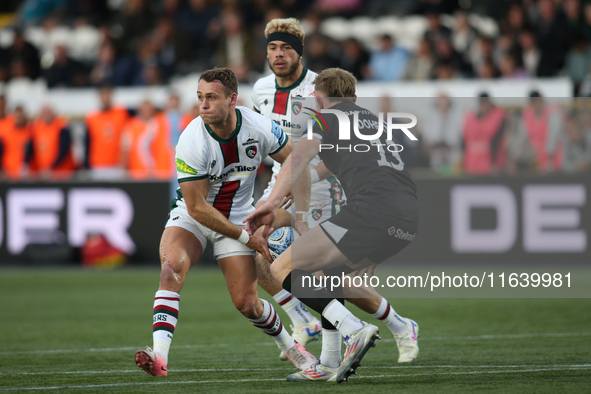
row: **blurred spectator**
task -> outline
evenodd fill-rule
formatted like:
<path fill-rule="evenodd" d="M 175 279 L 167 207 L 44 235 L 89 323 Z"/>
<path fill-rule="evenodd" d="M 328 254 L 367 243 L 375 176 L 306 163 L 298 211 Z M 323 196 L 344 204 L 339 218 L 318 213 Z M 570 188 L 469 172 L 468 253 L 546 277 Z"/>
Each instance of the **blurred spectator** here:
<path fill-rule="evenodd" d="M 566 41 L 570 47 L 579 37 L 583 36 L 583 23 L 581 11 L 581 5 L 579 0 L 564 0 L 563 5 L 562 3 L 564 13 L 566 18 L 566 25 L 567 29 L 566 34 Z"/>
<path fill-rule="evenodd" d="M 310 37 L 306 37 L 305 46 L 305 53 L 303 59 L 306 67 L 315 72 L 318 73 L 328 68 L 336 67 L 338 64 L 338 59 L 328 50 L 327 39 L 320 35 L 314 35 Z"/>
<path fill-rule="evenodd" d="M 151 9 L 148 0 L 127 0 L 123 9 L 119 16 L 119 25 L 122 29 L 121 38 L 122 42 L 121 49 L 126 53 L 133 52 L 141 39 L 150 33 L 153 28 L 155 23 L 154 16 Z"/>
<path fill-rule="evenodd" d="M 511 36 L 515 40 L 517 40 L 520 34 L 525 30 L 530 28 L 526 14 L 522 5 L 517 3 L 513 3 L 510 7 L 505 18 L 499 22 L 499 26 L 503 35 L 507 35 Z"/>
<path fill-rule="evenodd" d="M 218 37 L 221 29 L 221 25 L 219 21 L 219 12 L 216 7 L 208 5 L 207 0 L 188 0 L 188 4 L 181 10 L 178 22 L 178 27 L 188 38 L 190 42 L 193 59 L 198 61 L 202 68 L 208 68 L 211 64 L 214 53 L 215 41 Z"/>
<path fill-rule="evenodd" d="M 368 66 L 370 56 L 368 51 L 363 47 L 359 41 L 354 38 L 349 38 L 342 43 L 342 51 L 339 62 L 339 67 L 352 73 L 358 81 L 363 80 L 368 73 L 369 73 Z"/>
<path fill-rule="evenodd" d="M 362 9 L 363 2 L 360 0 L 316 0 L 314 6 L 314 10 L 319 13 L 323 15 L 330 16 L 338 16 L 351 17 L 359 14 Z"/>
<path fill-rule="evenodd" d="M 521 33 L 519 37 L 519 41 L 521 53 L 521 63 L 528 74 L 533 77 L 539 75 L 539 68 L 542 55 L 536 44 L 536 40 L 535 36 L 532 31 L 526 30 Z"/>
<path fill-rule="evenodd" d="M 583 7 L 583 11 L 582 16 L 583 22 L 581 26 L 582 35 L 586 38 L 587 42 L 591 42 L 591 3 L 586 2 L 584 6 Z"/>
<path fill-rule="evenodd" d="M 538 9 L 540 18 L 537 24 L 535 25 L 537 40 L 542 56 L 538 72 L 538 76 L 545 77 L 553 76 L 563 67 L 566 54 L 568 49 L 567 36 L 567 27 L 564 15 L 557 12 L 555 4 L 550 0 L 538 0 Z"/>
<path fill-rule="evenodd" d="M 120 178 L 122 174 L 119 164 L 121 148 L 121 137 L 123 129 L 129 117 L 127 109 L 123 107 L 114 106 L 112 103 L 112 87 L 108 86 L 102 86 L 99 90 L 100 110 L 88 114 L 86 118 L 86 126 L 87 130 L 86 137 L 85 168 L 91 169 L 91 176 L 95 179 L 113 179 Z"/>
<path fill-rule="evenodd" d="M 477 40 L 478 34 L 475 28 L 470 25 L 466 13 L 462 11 L 458 11 L 454 14 L 455 18 L 455 23 L 450 37 L 453 48 L 461 57 L 463 62 L 467 64 L 470 63 L 470 55 Z"/>
<path fill-rule="evenodd" d="M 429 162 L 430 168 L 445 175 L 451 175 L 459 172 L 461 165 L 461 153 L 462 135 L 461 112 L 454 107 L 449 97 L 445 94 L 439 94 L 434 101 L 433 109 L 428 112 L 423 123 L 421 134 L 423 138 L 423 145 L 424 155 L 429 158 Z"/>
<path fill-rule="evenodd" d="M 455 70 L 459 71 L 463 75 L 471 75 L 471 69 L 470 65 L 464 62 L 462 56 L 456 51 L 454 49 L 450 41 L 442 38 L 438 40 L 435 44 L 435 57 L 439 63 L 444 63 L 450 66 Z"/>
<path fill-rule="evenodd" d="M 499 74 L 498 70 L 497 69 L 492 61 L 487 59 L 480 64 L 477 70 L 477 77 L 481 79 L 492 79 L 496 78 Z"/>
<path fill-rule="evenodd" d="M 475 43 L 474 51 L 471 51 L 471 64 L 475 72 L 480 68 L 481 64 L 488 61 L 493 62 L 495 49 L 494 46 L 494 41 L 489 37 L 479 37 Z"/>
<path fill-rule="evenodd" d="M 435 63 L 427 40 L 424 38 L 419 41 L 418 49 L 412 56 L 408 64 L 406 71 L 405 79 L 416 80 L 414 81 L 423 80 L 427 80 L 433 77 Z"/>
<path fill-rule="evenodd" d="M 58 15 L 63 13 L 67 0 L 24 0 L 19 15 L 20 20 L 26 25 L 38 24 L 50 16 Z"/>
<path fill-rule="evenodd" d="M 242 18 L 236 11 L 227 11 L 222 14 L 222 30 L 218 42 L 218 65 L 221 67 L 242 67 L 246 66 L 247 70 L 252 62 L 252 55 L 254 51 L 254 40 L 249 31 L 245 29 Z M 244 80 L 244 77 L 240 79 Z"/>
<path fill-rule="evenodd" d="M 157 55 L 157 60 L 161 67 L 167 79 L 179 71 L 178 68 L 182 69 L 191 58 L 190 47 L 189 42 L 184 34 L 177 29 L 174 24 L 174 19 L 170 18 L 161 18 L 157 24 L 153 36 L 153 42 Z"/>
<path fill-rule="evenodd" d="M 14 41 L 8 49 L 8 62 L 10 65 L 12 77 L 27 77 L 31 79 L 36 79 L 40 74 L 40 66 L 39 53 L 36 47 L 25 40 L 23 32 L 21 29 L 15 29 Z"/>
<path fill-rule="evenodd" d="M 499 63 L 500 77 L 504 79 L 521 79 L 528 78 L 527 72 L 521 68 L 517 66 L 515 58 L 512 54 L 505 54 Z"/>
<path fill-rule="evenodd" d="M 379 49 L 371 52 L 369 67 L 371 79 L 382 81 L 391 81 L 400 80 L 404 75 L 409 59 L 409 52 L 405 49 L 396 45 L 393 39 L 390 35 L 382 35 L 379 40 Z"/>
<path fill-rule="evenodd" d="M 465 115 L 463 123 L 463 171 L 469 174 L 480 175 L 495 174 L 499 172 L 504 160 L 504 151 L 503 134 L 506 115 L 505 111 L 495 106 L 490 99 L 489 94 L 481 93 L 478 99 L 478 109 L 475 111 L 470 111 Z"/>
<path fill-rule="evenodd" d="M 4 122 L 10 122 L 13 117 L 13 115 L 9 114 L 8 110 L 7 109 L 7 104 L 6 97 L 5 95 L 0 93 L 0 133 L 2 132 L 3 128 Z"/>
<path fill-rule="evenodd" d="M 591 49 L 588 45 L 587 41 L 581 36 L 575 40 L 574 44 L 567 54 L 565 64 L 565 74 L 573 81 L 574 87 L 574 95 L 578 97 L 579 93 L 580 87 L 589 69 L 591 62 Z"/>
<path fill-rule="evenodd" d="M 66 0 L 66 5 L 64 15 L 65 22 L 72 25 L 89 24 L 96 26 L 98 26 L 104 23 L 109 19 L 110 13 L 107 0 Z"/>
<path fill-rule="evenodd" d="M 49 104 L 45 104 L 41 109 L 39 118 L 33 122 L 32 129 L 32 141 L 33 147 L 32 166 L 39 174 L 42 179 L 66 179 L 71 177 L 76 167 L 72 154 L 71 145 L 72 141 L 67 119 L 64 117 L 56 115 L 53 109 Z"/>
<path fill-rule="evenodd" d="M 428 42 L 432 52 L 435 53 L 436 47 L 437 42 L 441 39 L 450 40 L 452 33 L 450 29 L 440 23 L 439 15 L 432 12 L 429 12 L 426 16 L 428 24 L 427 30 L 424 34 L 424 37 Z"/>
<path fill-rule="evenodd" d="M 157 113 L 155 108 L 149 100 L 145 100 L 140 105 L 137 116 L 130 119 L 126 126 L 122 137 L 121 166 L 127 170 L 130 177 L 134 179 L 144 179 L 153 178 L 167 180 L 173 176 L 173 154 L 170 142 L 170 129 L 165 115 Z"/>
<path fill-rule="evenodd" d="M 435 65 L 433 72 L 433 76 L 435 80 L 449 80 L 456 79 L 460 77 L 460 73 L 455 67 L 453 63 L 445 62 L 440 62 Z"/>
<path fill-rule="evenodd" d="M 60 87 L 82 87 L 87 85 L 88 81 L 88 72 L 86 68 L 83 64 L 72 59 L 68 56 L 65 46 L 58 45 L 53 48 L 53 53 L 43 57 L 44 63 L 44 69 L 43 74 L 49 88 Z"/>
<path fill-rule="evenodd" d="M 591 168 L 591 113 L 587 110 L 583 110 L 579 114 L 573 113 L 569 116 L 565 118 L 564 137 L 564 150 L 562 167 L 563 171 L 571 173 L 578 172 L 588 172 Z"/>
<path fill-rule="evenodd" d="M 521 149 L 525 140 L 532 147 L 535 153 L 536 161 L 536 168 L 542 172 L 547 172 L 553 170 L 560 169 L 561 161 L 561 149 L 559 146 L 559 137 L 563 128 L 563 124 L 558 107 L 552 104 L 545 103 L 543 98 L 537 90 L 530 93 L 530 104 L 523 110 L 520 126 L 521 128 L 519 132 L 520 139 L 517 143 L 517 147 Z"/>
<path fill-rule="evenodd" d="M 115 61 L 116 57 L 115 48 L 110 42 L 104 42 L 101 46 L 99 50 L 98 58 L 94 66 L 90 72 L 89 81 L 92 86 L 99 86 L 107 84 L 111 84 L 116 85 L 118 81 L 115 72 Z"/>
<path fill-rule="evenodd" d="M 1 176 L 13 180 L 17 180 L 25 178 L 28 173 L 32 154 L 32 128 L 23 107 L 19 105 L 14 109 L 14 115 L 5 120 L 0 131 L 0 152 Z"/>

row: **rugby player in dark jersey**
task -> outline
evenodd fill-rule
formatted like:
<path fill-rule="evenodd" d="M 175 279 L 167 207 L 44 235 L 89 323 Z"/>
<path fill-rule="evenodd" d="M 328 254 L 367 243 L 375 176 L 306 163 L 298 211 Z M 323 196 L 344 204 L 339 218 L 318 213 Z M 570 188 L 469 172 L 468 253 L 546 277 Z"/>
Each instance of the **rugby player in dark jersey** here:
<path fill-rule="evenodd" d="M 327 123 L 322 128 L 318 123 L 313 127 L 312 139 L 302 138 L 291 155 L 283 164 L 274 189 L 267 201 L 246 219 L 248 232 L 252 232 L 266 224 L 264 236 L 271 232 L 276 210 L 313 157 L 318 154 L 329 170 L 338 177 L 348 198 L 347 203 L 338 214 L 306 233 L 292 244 L 292 253 L 284 253 L 271 265 L 271 273 L 281 282 L 286 290 L 296 294 L 305 304 L 323 315 L 323 327 L 335 327 L 345 339 L 346 347 L 345 356 L 340 366 L 334 372 L 318 363 L 312 373 L 334 374 L 337 382 L 345 380 L 353 373 L 364 355 L 378 337 L 377 327 L 359 320 L 343 304 L 342 288 L 312 288 L 307 280 L 315 271 L 323 271 L 326 276 L 345 274 L 377 264 L 398 253 L 411 242 L 418 228 L 418 207 L 415 187 L 397 152 L 399 145 L 388 139 L 385 131 L 378 137 L 378 117 L 370 111 L 355 104 L 355 78 L 349 72 L 333 68 L 321 72 L 315 79 L 315 94 L 318 110 L 330 110 L 339 113 L 321 113 Z M 359 138 L 353 130 L 354 119 L 368 126 L 361 134 L 377 136 L 372 142 Z M 349 140 L 339 140 L 341 123 L 350 125 Z M 338 118 L 348 118 L 348 122 L 340 122 Z"/>

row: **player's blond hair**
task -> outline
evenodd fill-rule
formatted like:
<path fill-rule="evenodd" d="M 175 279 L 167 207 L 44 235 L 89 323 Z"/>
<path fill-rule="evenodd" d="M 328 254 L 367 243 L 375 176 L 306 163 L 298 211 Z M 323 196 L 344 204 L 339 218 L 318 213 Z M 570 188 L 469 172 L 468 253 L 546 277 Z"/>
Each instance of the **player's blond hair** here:
<path fill-rule="evenodd" d="M 278 18 L 270 21 L 266 26 L 264 33 L 266 38 L 273 33 L 286 33 L 294 36 L 303 42 L 305 37 L 304 31 L 298 20 L 294 18 Z"/>
<path fill-rule="evenodd" d="M 340 99 L 337 101 L 355 101 L 356 82 L 357 82 L 356 78 L 348 71 L 338 68 L 329 68 L 317 75 L 314 81 L 315 89 L 324 93 L 329 98 Z"/>

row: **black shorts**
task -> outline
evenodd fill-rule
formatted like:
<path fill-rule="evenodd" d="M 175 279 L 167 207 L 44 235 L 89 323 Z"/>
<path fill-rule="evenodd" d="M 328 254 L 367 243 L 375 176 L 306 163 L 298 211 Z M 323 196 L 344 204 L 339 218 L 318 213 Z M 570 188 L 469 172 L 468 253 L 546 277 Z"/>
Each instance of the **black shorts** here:
<path fill-rule="evenodd" d="M 375 213 L 360 214 L 345 204 L 339 213 L 320 225 L 324 232 L 344 255 L 354 264 L 366 259 L 370 260 L 373 264 L 378 264 L 395 255 L 407 246 L 414 238 L 418 229 L 418 222 L 389 217 Z"/>

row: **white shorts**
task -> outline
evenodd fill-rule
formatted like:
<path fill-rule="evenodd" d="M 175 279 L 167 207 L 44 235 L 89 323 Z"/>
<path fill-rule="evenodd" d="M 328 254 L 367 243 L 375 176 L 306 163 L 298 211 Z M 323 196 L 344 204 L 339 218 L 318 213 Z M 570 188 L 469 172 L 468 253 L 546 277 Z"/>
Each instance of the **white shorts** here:
<path fill-rule="evenodd" d="M 308 227 L 311 229 L 340 212 L 341 206 L 344 202 L 345 198 L 343 190 L 336 177 L 332 176 L 311 185 L 312 187 L 310 201 L 310 207 L 308 213 Z M 264 191 L 259 201 L 266 201 L 275 185 L 276 179 L 276 174 L 273 174 L 271 179 L 267 187 Z M 295 205 L 293 204 L 288 210 L 295 219 Z"/>
<path fill-rule="evenodd" d="M 226 257 L 246 255 L 251 256 L 255 256 L 255 251 L 238 241 L 234 239 L 227 237 L 208 228 L 197 222 L 194 218 L 190 216 L 185 208 L 175 207 L 170 213 L 165 228 L 172 227 L 180 227 L 192 233 L 201 243 L 204 250 L 207 244 L 207 240 L 213 243 L 213 253 L 216 260 L 222 259 Z"/>

